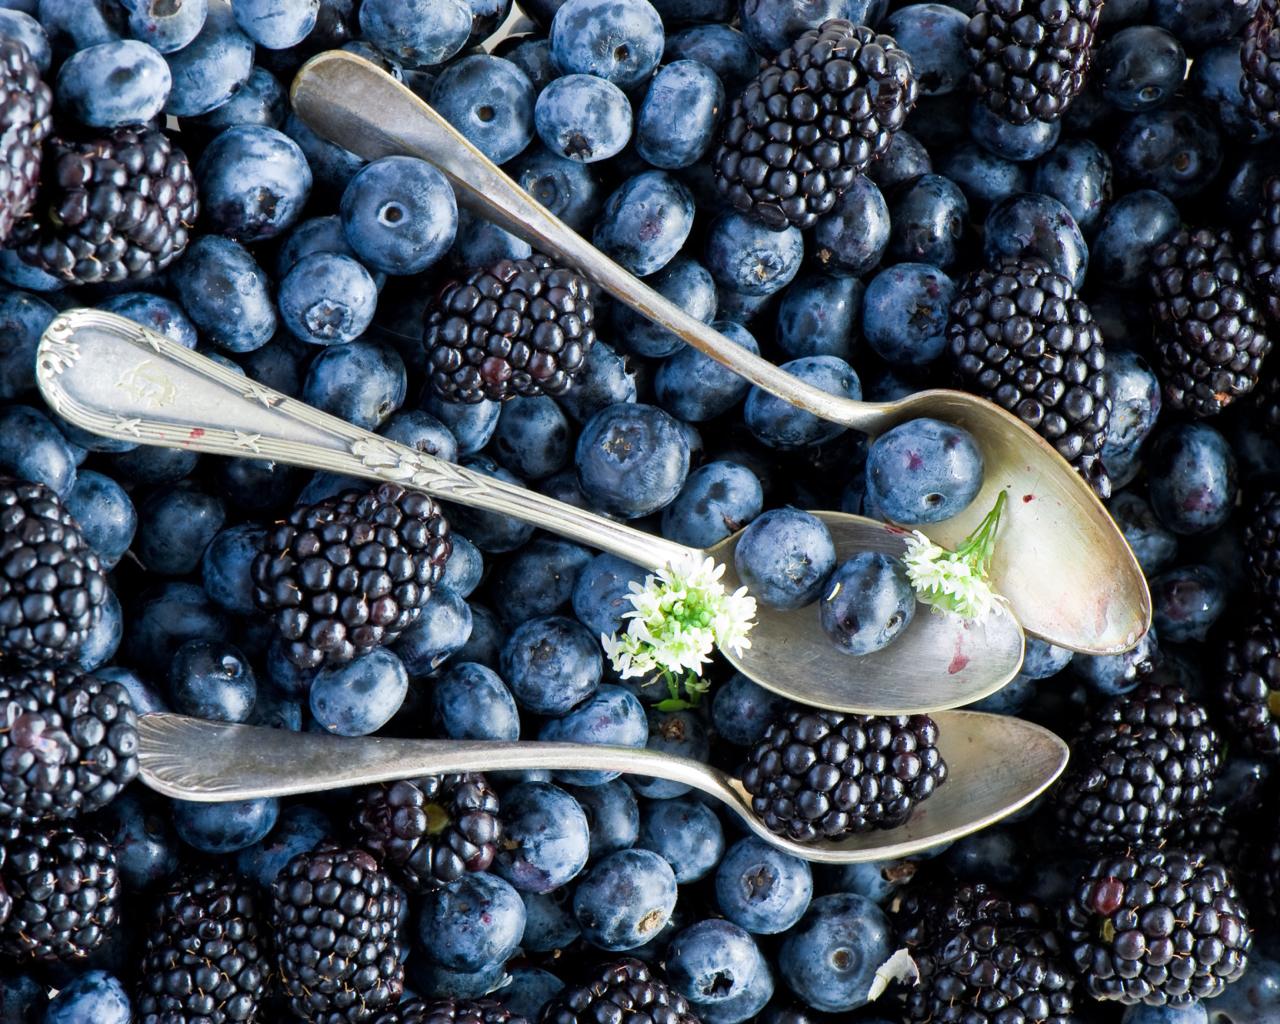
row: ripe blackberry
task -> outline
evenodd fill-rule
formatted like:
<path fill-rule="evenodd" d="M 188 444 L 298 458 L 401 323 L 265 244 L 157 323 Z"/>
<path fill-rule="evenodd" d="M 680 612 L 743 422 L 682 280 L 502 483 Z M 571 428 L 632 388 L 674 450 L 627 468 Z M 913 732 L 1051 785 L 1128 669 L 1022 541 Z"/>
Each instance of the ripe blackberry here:
<path fill-rule="evenodd" d="M 65 668 L 45 667 L 0 676 L 0 817 L 2 821 L 24 824 L 46 819 L 65 819 L 104 807 L 139 773 L 137 715 L 128 691 L 121 685 Z"/>
<path fill-rule="evenodd" d="M 1280 631 L 1275 620 L 1267 614 L 1258 614 L 1224 642 L 1218 693 L 1224 707 L 1225 717 L 1235 732 L 1245 739 L 1257 754 L 1272 759 L 1280 757 L 1280 722 L 1276 719 L 1280 710 Z"/>
<path fill-rule="evenodd" d="M 42 162 L 42 143 L 51 131 L 53 98 L 50 87 L 41 80 L 40 73 L 25 44 L 16 39 L 0 38 L 0 244 L 8 237 L 17 221 L 26 216 L 36 197 Z"/>
<path fill-rule="evenodd" d="M 1074 977 L 1061 949 L 1061 940 L 1049 915 L 1035 901 L 1014 901 L 982 884 L 961 883 L 945 890 L 907 889 L 895 918 L 900 939 L 911 951 L 921 978 L 907 993 L 905 1011 L 908 1022 L 963 1021 L 967 1024 L 1065 1024 L 1071 1018 Z"/>
<path fill-rule="evenodd" d="M 405 890 L 415 893 L 452 882 L 466 873 L 488 870 L 502 835 L 498 799 L 481 773 L 467 773 L 424 777 L 368 787 L 357 801 L 354 827 L 364 848 L 374 855 Z"/>
<path fill-rule="evenodd" d="M 281 984 L 293 1014 L 313 1024 L 360 1024 L 372 1021 L 400 999 L 405 978 L 396 926 L 403 900 L 369 853 L 324 840 L 308 853 L 295 855 L 278 875 L 272 887 L 270 920 Z"/>
<path fill-rule="evenodd" d="M 136 1005 L 142 1024 L 223 1024 L 256 1020 L 267 982 L 268 961 L 264 935 L 259 925 L 259 909 L 254 894 L 235 876 L 214 868 L 200 867 L 178 880 L 160 897 L 148 935 Z"/>
<path fill-rule="evenodd" d="M 1263 612 L 1274 617 L 1280 612 L 1280 491 L 1267 491 L 1260 494 L 1255 501 L 1251 515 L 1244 528 L 1243 539 L 1249 575 Z"/>
<path fill-rule="evenodd" d="M 1250 117 L 1261 125 L 1272 128 L 1280 127 L 1280 114 L 1277 110 L 1277 92 L 1280 88 L 1280 38 L 1276 32 L 1276 23 L 1280 5 L 1276 0 L 1261 0 L 1254 15 L 1245 26 L 1240 54 L 1242 73 L 1240 87 Z"/>
<path fill-rule="evenodd" d="M 66 282 L 80 284 L 148 278 L 166 268 L 184 250 L 198 213 L 196 186 L 189 161 L 161 131 L 144 124 L 111 129 L 84 142 L 54 137 L 46 142 L 41 186 L 31 217 L 18 224 L 10 243 L 26 262 Z"/>
<path fill-rule="evenodd" d="M 807 229 L 828 212 L 861 170 L 885 152 L 916 100 L 917 84 L 909 55 L 890 37 L 843 19 L 832 19 L 805 33 L 764 67 L 731 104 L 712 163 L 717 186 L 739 212 L 753 215 L 768 227 L 780 231 L 790 226 Z"/>
<path fill-rule="evenodd" d="M 1104 374 L 1106 359 L 1102 333 L 1085 303 L 1078 299 L 1069 280 L 1038 259 L 1007 256 L 995 265 L 971 274 L 951 305 L 947 331 L 948 351 L 959 387 L 986 398 L 1008 410 L 1050 442 L 1103 499 L 1110 496 L 1111 484 L 1100 458 L 1110 414 Z"/>
<path fill-rule="evenodd" d="M 290 662 L 309 669 L 325 663 L 344 663 L 383 644 L 390 644 L 415 620 L 441 578 L 453 548 L 450 528 L 433 499 L 389 482 L 369 491 L 350 490 L 311 506 L 299 506 L 267 533 L 264 549 L 253 562 L 254 599 L 261 609 L 273 613 Z"/>
<path fill-rule="evenodd" d="M 1058 822 L 1067 838 L 1091 848 L 1159 843 L 1167 829 L 1205 805 L 1221 766 L 1221 743 L 1203 708 L 1178 686 L 1144 683 L 1129 693 L 1113 698 L 1089 715 L 1073 745 L 1071 762 L 1053 797 Z"/>
<path fill-rule="evenodd" d="M 1246 911 L 1224 866 L 1174 848 L 1135 847 L 1122 854 L 1100 858 L 1086 872 L 1063 909 L 1064 935 L 1081 984 L 1093 998 L 1154 1005 L 1177 1004 L 1214 996 L 1244 972 L 1251 940 Z"/>
<path fill-rule="evenodd" d="M 376 1024 L 529 1024 L 526 1020 L 491 998 L 472 1001 L 461 1001 L 449 998 L 427 1000 L 415 999 L 402 1004 L 390 1013 L 378 1018 Z"/>
<path fill-rule="evenodd" d="M 772 832 L 802 842 L 896 827 L 906 822 L 917 805 L 928 798 L 947 779 L 947 767 L 937 748 L 938 728 L 926 715 L 904 716 L 855 715 L 794 706 L 769 725 L 761 742 L 752 750 L 742 773 L 743 786 L 752 796 L 753 809 Z"/>
<path fill-rule="evenodd" d="M 966 31 L 967 56 L 970 69 L 970 87 L 993 112 L 1014 125 L 1024 125 L 1036 120 L 1052 123 L 1060 118 L 1083 87 L 1091 56 L 1091 48 L 1103 0 L 978 0 Z"/>
<path fill-rule="evenodd" d="M 1154 325 L 1154 343 L 1160 357 L 1158 368 L 1165 403 L 1199 417 L 1214 415 L 1256 386 L 1264 359 L 1271 348 L 1243 261 L 1235 248 L 1229 231 L 1202 228 L 1192 232 L 1183 230 L 1152 252 L 1150 282 L 1155 298 L 1151 308 Z"/>
<path fill-rule="evenodd" d="M 74 657 L 98 621 L 107 596 L 107 584 L 98 559 L 85 540 L 77 524 L 56 493 L 43 484 L 0 476 L 0 664 L 27 666 Z"/>
<path fill-rule="evenodd" d="M 0 875 L 13 902 L 12 910 L 0 933 L 0 953 L 23 961 L 80 961 L 96 948 L 118 920 L 117 900 L 119 889 L 116 855 L 108 841 L 99 834 L 61 827 L 27 831 L 8 843 L 6 860 Z"/>
<path fill-rule="evenodd" d="M 1168 840 L 1170 846 L 1192 853 L 1206 860 L 1219 863 L 1231 870 L 1236 870 L 1244 853 L 1245 841 L 1239 830 L 1221 809 L 1206 808 L 1185 818 L 1170 830 Z"/>
<path fill-rule="evenodd" d="M 527 259 L 505 259 L 470 272 L 461 282 L 449 282 L 428 307 L 425 320 L 424 346 L 430 370 L 430 387 L 442 400 L 475 404 L 483 400 L 505 401 L 517 396 L 562 395 L 574 384 L 595 341 L 594 286 L 576 271 L 560 266 L 537 252 Z"/>
<path fill-rule="evenodd" d="M 648 965 L 637 959 L 623 958 L 597 967 L 584 982 L 567 986 L 545 1005 L 539 1016 L 539 1024 L 599 1024 L 611 1021 L 623 1021 L 627 1024 L 699 1024 L 699 1020 L 691 1011 L 687 1000 L 654 974 Z"/>

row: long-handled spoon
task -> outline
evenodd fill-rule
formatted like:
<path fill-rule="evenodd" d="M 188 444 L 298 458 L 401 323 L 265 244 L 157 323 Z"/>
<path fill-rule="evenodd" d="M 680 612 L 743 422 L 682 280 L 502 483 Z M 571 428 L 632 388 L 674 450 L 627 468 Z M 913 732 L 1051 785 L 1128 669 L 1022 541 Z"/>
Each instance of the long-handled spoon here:
<path fill-rule="evenodd" d="M 950 710 L 933 716 L 939 731 L 938 747 L 948 767 L 948 780 L 900 828 L 814 843 L 800 843 L 772 834 L 752 810 L 750 796 L 737 779 L 698 761 L 650 749 L 551 742 L 393 739 L 374 737 L 341 737 L 214 722 L 170 714 L 146 714 L 139 722 L 141 776 L 146 785 L 163 794 L 188 801 L 225 801 L 289 795 L 431 774 L 508 769 L 592 769 L 632 773 L 684 783 L 725 802 L 754 834 L 798 857 L 832 864 L 902 857 L 980 829 L 1026 805 L 1052 783 L 1068 762 L 1067 744 L 1048 730 L 1012 717 Z"/>
<path fill-rule="evenodd" d="M 706 552 L 698 552 L 397 444 L 265 387 L 118 315 L 87 309 L 61 314 L 48 327 L 37 351 L 37 381 L 47 401 L 64 418 L 96 434 L 155 445 L 187 448 L 224 455 L 257 457 L 358 477 L 395 481 L 465 505 L 500 512 L 656 570 L 692 554 L 726 564 L 724 583 L 732 590 L 740 585 L 732 566 L 736 534 Z M 736 667 L 769 689 L 811 705 L 861 713 L 916 713 L 961 706 L 994 692 L 1015 675 L 1023 658 L 1024 636 L 1012 615 L 992 615 L 981 625 L 953 615 L 917 614 L 897 641 L 873 655 L 854 657 L 837 650 L 823 634 L 815 606 L 784 613 L 760 607 L 748 651 L 725 654 Z M 859 516 L 822 512 L 842 559 L 864 549 L 899 555 L 905 550 L 902 531 Z"/>
<path fill-rule="evenodd" d="M 905 420 L 928 416 L 960 425 L 974 436 L 985 454 L 985 482 L 982 492 L 963 514 L 928 530 L 934 540 L 952 549 L 974 530 L 1001 490 L 1009 491 L 1007 540 L 997 548 L 990 575 L 1028 633 L 1073 650 L 1094 654 L 1119 652 L 1132 647 L 1151 625 L 1151 602 L 1145 580 L 1121 533 L 1092 492 L 1050 445 L 1010 414 L 975 396 L 953 391 L 927 390 L 893 403 L 860 403 L 831 396 L 749 353 L 683 311 L 614 263 L 542 207 L 411 91 L 372 64 L 345 51 L 331 51 L 313 58 L 298 73 L 292 87 L 293 110 L 319 135 L 369 160 L 404 153 L 430 161 L 450 178 L 460 204 L 584 272 L 608 292 L 768 392 L 822 418 L 876 435 Z"/>

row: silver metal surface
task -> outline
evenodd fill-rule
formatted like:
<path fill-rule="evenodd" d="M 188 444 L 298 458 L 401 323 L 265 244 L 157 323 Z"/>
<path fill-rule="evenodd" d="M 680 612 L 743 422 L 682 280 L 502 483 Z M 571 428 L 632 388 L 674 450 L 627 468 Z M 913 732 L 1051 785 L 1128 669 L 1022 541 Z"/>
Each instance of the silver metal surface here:
<path fill-rule="evenodd" d="M 698 761 L 648 749 L 565 743 L 512 741 L 411 740 L 370 737 L 350 738 L 207 721 L 170 714 L 148 714 L 139 721 L 141 777 L 146 785 L 167 796 L 191 801 L 222 801 L 289 795 L 431 774 L 508 769 L 589 769 L 624 772 L 682 782 L 725 802 L 754 834 L 795 856 L 816 862 L 847 863 L 902 857 L 981 829 L 1027 804 L 1052 783 L 1068 762 L 1067 744 L 1048 730 L 1012 717 L 951 710 L 933 715 L 939 729 L 939 748 L 949 768 L 948 780 L 900 828 L 811 844 L 796 843 L 770 833 L 752 811 L 749 798 L 739 781 Z"/>
<path fill-rule="evenodd" d="M 614 263 L 542 207 L 405 86 L 363 59 L 342 50 L 313 57 L 297 74 L 291 92 L 294 111 L 319 135 L 369 160 L 405 153 L 430 161 L 449 177 L 461 205 L 578 268 L 611 294 L 766 391 L 819 416 L 876 435 L 905 420 L 927 416 L 954 423 L 972 433 L 985 454 L 985 481 L 981 493 L 964 513 L 929 530 L 932 539 L 952 549 L 976 527 L 1002 489 L 1009 492 L 1007 539 L 997 548 L 991 574 L 1027 632 L 1055 644 L 1086 653 L 1115 653 L 1131 648 L 1151 625 L 1151 602 L 1146 582 L 1126 541 L 1094 494 L 1050 445 L 1014 417 L 993 404 L 962 392 L 924 391 L 893 403 L 861 403 L 838 398 L 800 381 L 758 356 L 754 356 L 680 309 Z"/>
<path fill-rule="evenodd" d="M 448 500 L 514 517 L 654 570 L 690 554 L 709 555 L 727 564 L 726 581 L 736 589 L 732 553 L 736 535 L 704 554 L 392 442 L 272 390 L 121 316 L 96 310 L 74 310 L 57 316 L 46 331 L 37 353 L 37 381 L 47 401 L 61 416 L 93 433 L 148 444 L 267 459 L 368 479 L 398 482 Z M 983 627 L 920 608 L 906 631 L 893 644 L 872 655 L 854 658 L 836 649 L 821 632 L 816 606 L 785 613 L 760 608 L 750 650 L 729 661 L 763 686 L 807 704 L 857 713 L 906 714 L 962 706 L 995 692 L 1016 674 L 1024 656 L 1024 636 L 1013 616 L 991 617 Z M 864 549 L 899 554 L 904 544 L 901 530 L 861 517 L 822 511 L 842 558 Z"/>

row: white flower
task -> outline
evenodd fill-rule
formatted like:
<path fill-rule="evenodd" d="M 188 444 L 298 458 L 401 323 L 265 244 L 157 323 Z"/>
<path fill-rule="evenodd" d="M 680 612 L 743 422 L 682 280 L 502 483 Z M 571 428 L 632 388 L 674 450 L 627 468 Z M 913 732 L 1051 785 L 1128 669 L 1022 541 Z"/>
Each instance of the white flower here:
<path fill-rule="evenodd" d="M 980 622 L 993 611 L 1003 615 L 1007 601 L 993 591 L 987 578 L 987 571 L 994 548 L 995 536 L 1007 494 L 1002 490 L 993 509 L 974 532 L 954 551 L 947 551 L 916 530 L 906 539 L 907 551 L 901 558 L 919 600 L 941 611 L 950 611 Z"/>

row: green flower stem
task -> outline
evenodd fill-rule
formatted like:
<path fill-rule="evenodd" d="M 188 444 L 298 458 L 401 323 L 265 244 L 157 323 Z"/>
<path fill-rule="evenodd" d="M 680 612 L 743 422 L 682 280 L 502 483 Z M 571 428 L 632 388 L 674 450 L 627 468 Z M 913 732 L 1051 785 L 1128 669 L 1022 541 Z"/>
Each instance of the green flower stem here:
<path fill-rule="evenodd" d="M 999 522 L 1007 500 L 1007 491 L 1001 490 L 993 507 L 976 529 L 955 549 L 955 553 L 970 564 L 979 575 L 986 577 L 994 552 Z"/>

